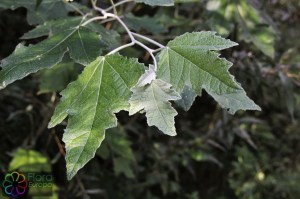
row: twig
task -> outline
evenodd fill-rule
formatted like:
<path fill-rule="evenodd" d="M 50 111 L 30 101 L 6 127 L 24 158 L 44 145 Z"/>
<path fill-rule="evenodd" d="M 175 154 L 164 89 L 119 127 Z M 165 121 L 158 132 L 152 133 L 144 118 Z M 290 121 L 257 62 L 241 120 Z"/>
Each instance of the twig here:
<path fill-rule="evenodd" d="M 110 1 L 112 5 L 114 14 L 117 16 L 118 15 L 117 12 L 115 5 L 113 1 L 114 0 L 110 0 Z M 107 12 L 106 9 L 105 12 Z"/>
<path fill-rule="evenodd" d="M 64 148 L 59 139 L 57 135 L 56 134 L 55 132 L 54 134 L 54 139 L 59 149 L 60 154 L 64 156 L 65 156 L 65 153 Z"/>
<path fill-rule="evenodd" d="M 133 35 L 140 38 L 145 40 L 151 43 L 156 45 L 161 48 L 164 48 L 165 46 L 147 37 L 137 33 L 131 32 L 132 34 Z"/>
<path fill-rule="evenodd" d="M 82 24 L 81 25 L 81 26 L 85 26 L 90 23 L 94 21 L 105 19 L 107 19 L 108 16 L 97 16 L 99 17 L 94 17 L 86 21 Z"/>
<path fill-rule="evenodd" d="M 113 54 L 125 48 L 135 45 L 135 42 L 130 42 L 130 43 L 123 45 L 113 50 L 106 55 L 109 55 Z"/>
<path fill-rule="evenodd" d="M 114 4 L 114 6 L 111 6 L 104 10 L 107 12 L 113 9 L 115 9 L 113 8 L 129 2 L 133 2 L 133 0 L 124 0 L 122 1 L 121 1 L 117 3 Z"/>
<path fill-rule="evenodd" d="M 157 69 L 157 61 L 153 53 L 154 51 L 154 50 L 148 47 L 142 43 L 138 41 L 135 41 L 135 43 L 143 48 L 149 53 L 153 60 L 154 64 L 154 71 L 158 70 Z"/>
<path fill-rule="evenodd" d="M 69 3 L 65 1 L 63 1 L 66 5 L 70 7 L 76 11 L 81 15 L 83 16 L 86 15 L 75 6 L 71 3 Z"/>
<path fill-rule="evenodd" d="M 105 22 L 113 20 L 117 20 L 123 27 L 127 33 L 130 38 L 131 42 L 123 45 L 113 50 L 106 55 L 110 55 L 113 54 L 125 48 L 132 46 L 136 44 L 142 47 L 143 48 L 149 53 L 153 60 L 154 66 L 154 70 L 156 71 L 158 66 L 157 61 L 154 55 L 154 53 L 155 53 L 165 48 L 165 46 L 145 36 L 130 31 L 130 30 L 117 14 L 116 7 L 117 6 L 121 5 L 128 2 L 130 2 L 133 0 L 124 0 L 115 4 L 114 4 L 113 0 L 110 0 L 112 5 L 112 6 L 108 8 L 105 10 L 99 7 L 97 7 L 97 0 L 91 0 L 93 8 L 97 11 L 98 11 L 104 16 L 100 16 L 92 18 L 83 23 L 82 26 L 85 26 L 90 23 L 94 21 L 101 20 L 105 20 Z M 134 36 L 149 42 L 159 47 L 159 48 L 154 50 L 137 40 L 136 40 Z M 110 10 L 113 9 L 115 14 L 111 13 L 106 12 Z"/>

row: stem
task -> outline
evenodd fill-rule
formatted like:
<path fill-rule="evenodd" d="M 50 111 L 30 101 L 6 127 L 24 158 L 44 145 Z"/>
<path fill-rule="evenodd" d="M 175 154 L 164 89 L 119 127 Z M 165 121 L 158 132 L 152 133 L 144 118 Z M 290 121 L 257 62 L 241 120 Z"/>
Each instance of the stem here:
<path fill-rule="evenodd" d="M 153 60 L 154 66 L 154 71 L 158 70 L 157 69 L 157 64 L 158 66 L 157 61 L 153 53 L 154 51 L 154 50 L 148 47 L 142 43 L 138 41 L 135 41 L 135 43 L 143 48 L 149 53 Z"/>
<path fill-rule="evenodd" d="M 131 32 L 132 34 L 133 35 L 140 38 L 145 40 L 151 43 L 156 45 L 161 48 L 165 48 L 165 46 L 147 37 L 137 33 Z"/>
<path fill-rule="evenodd" d="M 130 42 L 130 43 L 123 45 L 113 50 L 106 55 L 109 55 L 113 54 L 125 48 L 135 45 L 135 42 Z"/>
<path fill-rule="evenodd" d="M 106 11 L 106 12 L 111 10 L 115 8 L 113 7 L 116 7 L 129 2 L 133 2 L 133 0 L 125 0 L 121 1 L 117 3 L 114 4 L 114 6 L 111 6 L 104 10 Z"/>
<path fill-rule="evenodd" d="M 106 14 L 104 13 L 106 13 L 104 9 L 101 8 L 96 6 L 97 2 L 97 0 L 91 0 L 92 5 L 94 9 L 104 15 Z"/>
<path fill-rule="evenodd" d="M 153 60 L 154 66 L 154 70 L 156 71 L 158 66 L 157 61 L 154 55 L 154 53 L 159 51 L 165 48 L 165 46 L 145 36 L 130 31 L 130 30 L 117 14 L 116 11 L 115 7 L 131 1 L 133 0 L 124 0 L 116 4 L 113 3 L 113 0 L 110 0 L 112 4 L 113 5 L 105 10 L 96 6 L 97 0 L 91 0 L 94 9 L 102 13 L 103 16 L 95 17 L 90 19 L 82 24 L 82 26 L 84 26 L 94 21 L 99 20 L 106 19 L 106 21 L 116 19 L 123 27 L 127 33 L 130 38 L 131 42 L 127 44 L 121 46 L 113 50 L 106 55 L 110 55 L 113 54 L 125 48 L 132 46 L 136 44 L 140 46 L 146 50 L 149 53 Z M 136 40 L 134 36 L 138 37 L 151 43 L 159 47 L 159 48 L 154 50 L 137 40 Z M 106 12 L 112 9 L 114 9 L 114 14 Z M 112 19 L 107 19 L 107 18 L 111 18 Z"/>
<path fill-rule="evenodd" d="M 129 38 L 130 36 L 131 41 L 134 41 L 132 42 L 136 41 L 132 33 L 127 26 L 119 17 L 120 16 L 115 16 L 115 17 L 118 21 L 124 28 L 128 34 Z"/>
<path fill-rule="evenodd" d="M 162 47 L 164 48 L 159 48 L 154 50 L 153 53 L 155 53 L 164 49 L 165 48 L 167 47 Z"/>
<path fill-rule="evenodd" d="M 107 16 L 97 16 L 99 17 L 94 17 L 86 21 L 82 24 L 81 25 L 81 26 L 85 26 L 90 23 L 97 20 L 107 19 Z"/>
<path fill-rule="evenodd" d="M 81 15 L 83 16 L 86 15 L 75 6 L 71 3 L 69 3 L 65 1 L 63 1 L 65 4 L 73 9 Z"/>
<path fill-rule="evenodd" d="M 108 18 L 104 20 L 99 23 L 102 24 L 112 21 L 116 20 L 116 18 Z M 124 16 L 119 16 L 119 18 L 122 18 Z"/>
<path fill-rule="evenodd" d="M 114 14 L 117 16 L 118 15 L 117 12 L 115 5 L 113 1 L 114 0 L 110 0 L 110 1 L 112 5 Z M 105 12 L 107 12 L 106 9 Z"/>

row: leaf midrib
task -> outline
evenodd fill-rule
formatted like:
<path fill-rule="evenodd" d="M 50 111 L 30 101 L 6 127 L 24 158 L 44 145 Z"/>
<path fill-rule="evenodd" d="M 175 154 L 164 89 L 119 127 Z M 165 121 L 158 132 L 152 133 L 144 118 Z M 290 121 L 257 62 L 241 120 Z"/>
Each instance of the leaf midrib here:
<path fill-rule="evenodd" d="M 163 115 L 160 110 L 156 101 L 156 98 L 154 90 L 153 85 L 150 85 L 152 93 L 152 94 L 156 107 L 164 121 L 164 122 L 169 129 L 170 127 L 163 116 Z"/>
<path fill-rule="evenodd" d="M 225 81 L 219 79 L 218 77 L 213 74 L 210 73 L 199 66 L 193 62 L 182 55 L 178 52 L 171 48 L 167 48 L 169 49 L 176 53 L 177 54 L 181 57 L 189 62 L 194 66 L 196 66 L 196 68 L 201 70 L 211 76 L 217 79 L 217 80 L 221 82 L 228 87 L 236 90 L 242 90 L 240 89 L 239 89 L 230 85 L 226 82 L 223 82 Z"/>
<path fill-rule="evenodd" d="M 75 162 L 75 163 L 70 172 L 71 173 L 73 173 L 76 165 L 86 147 L 88 140 L 89 140 L 92 133 L 91 132 L 94 127 L 94 124 L 97 111 L 99 103 L 100 102 L 98 102 L 101 90 L 101 86 L 103 74 L 104 62 L 104 60 L 102 60 L 95 68 L 95 69 L 89 80 L 90 81 L 94 75 L 100 65 L 102 64 L 101 71 L 100 70 L 99 84 L 98 82 L 99 86 L 98 89 L 99 89 L 97 93 L 97 97 L 95 101 L 95 106 L 96 104 L 95 110 L 93 114 L 93 118 L 92 121 L 93 121 L 90 128 L 87 132 L 88 132 L 88 136 L 82 149 L 78 155 L 77 156 L 77 160 L 73 162 Z M 87 86 L 89 82 L 85 85 Z M 82 93 L 81 91 L 80 96 Z"/>
<path fill-rule="evenodd" d="M 72 34 L 78 30 L 78 27 L 77 29 L 73 29 L 75 30 L 73 31 L 61 41 L 53 47 L 48 50 L 47 51 L 35 56 L 35 57 L 32 58 L 27 60 L 20 63 L 20 62 L 17 63 L 12 67 L 8 70 L 6 71 L 5 72 L 2 76 L 5 76 L 21 64 L 27 63 L 31 61 L 33 61 L 39 59 L 39 57 L 43 56 L 48 53 L 55 49 L 56 48 L 68 39 Z"/>

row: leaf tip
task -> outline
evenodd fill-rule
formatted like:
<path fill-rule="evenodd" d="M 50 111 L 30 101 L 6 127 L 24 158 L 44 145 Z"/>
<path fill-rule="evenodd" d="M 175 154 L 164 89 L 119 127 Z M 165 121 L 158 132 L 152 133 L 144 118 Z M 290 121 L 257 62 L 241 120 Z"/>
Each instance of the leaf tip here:
<path fill-rule="evenodd" d="M 74 173 L 70 172 L 72 173 L 67 172 L 67 179 L 68 181 L 72 180 L 72 178 L 77 174 L 73 172 Z"/>
<path fill-rule="evenodd" d="M 47 128 L 49 129 L 54 127 L 55 125 L 50 121 L 48 124 Z"/>
<path fill-rule="evenodd" d="M 0 86 L 0 90 L 4 89 L 6 86 L 7 86 L 5 81 L 4 80 Z"/>
<path fill-rule="evenodd" d="M 167 133 L 167 135 L 172 136 L 172 137 L 177 136 L 176 130 L 175 132 Z"/>

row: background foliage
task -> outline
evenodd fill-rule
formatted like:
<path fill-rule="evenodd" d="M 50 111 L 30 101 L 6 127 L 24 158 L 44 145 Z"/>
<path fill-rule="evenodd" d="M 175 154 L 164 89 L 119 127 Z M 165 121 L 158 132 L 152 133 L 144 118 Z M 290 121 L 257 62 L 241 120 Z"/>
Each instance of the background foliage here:
<path fill-rule="evenodd" d="M 179 114 L 176 118 L 177 137 L 169 137 L 162 134 L 154 127 L 148 128 L 145 117 L 141 114 L 129 116 L 127 112 L 122 112 L 117 115 L 119 122 L 118 127 L 110 130 L 106 135 L 106 139 L 98 151 L 96 157 L 71 181 L 66 180 L 63 143 L 61 139 L 66 123 L 50 130 L 46 128 L 59 97 L 54 93 L 61 90 L 82 71 L 82 66 L 75 63 L 65 56 L 63 63 L 50 70 L 45 70 L 15 83 L 0 92 L 0 170 L 2 175 L 11 169 L 26 166 L 32 154 L 38 153 L 43 162 L 47 159 L 45 168 L 50 169 L 54 175 L 58 194 L 53 196 L 57 198 L 143 198 L 232 199 L 236 198 L 249 199 L 300 199 L 300 133 L 299 129 L 300 99 L 299 89 L 300 83 L 300 58 L 299 54 L 300 16 L 300 4 L 298 0 L 267 0 L 262 2 L 255 0 L 201 0 L 175 4 L 175 7 L 152 7 L 141 4 L 128 3 L 121 7 L 120 11 L 129 27 L 144 34 L 148 35 L 165 44 L 176 36 L 187 32 L 203 30 L 212 30 L 241 44 L 221 54 L 234 63 L 231 72 L 242 85 L 252 99 L 262 108 L 262 112 L 238 112 L 233 116 L 220 108 L 214 100 L 204 92 L 202 98 L 198 97 L 190 110 L 186 112 L 177 107 Z M 66 17 L 69 10 L 71 15 L 77 15 L 68 4 L 63 4 L 48 13 L 42 11 L 46 5 L 41 4 L 41 15 L 35 11 L 35 7 L 19 8 L 13 11 L 0 4 L 0 50 L 0 59 L 7 57 L 20 41 L 26 45 L 40 42 L 44 37 L 36 39 L 31 35 L 36 33 L 24 34 L 47 18 Z M 109 22 L 104 24 L 107 29 L 98 30 L 108 35 L 104 41 L 109 48 L 113 48 L 128 39 L 120 36 L 122 30 L 112 31 L 119 28 L 116 23 Z M 123 50 L 121 54 L 134 56 L 147 63 L 151 63 L 151 58 L 138 47 Z M 51 25 L 43 31 L 61 31 L 54 28 L 61 26 Z M 90 6 L 87 1 L 81 1 L 82 5 Z M 23 150 L 27 151 L 27 159 L 19 156 L 25 155 Z M 38 32 L 39 36 L 44 36 L 46 32 Z M 21 36 L 30 40 L 19 40 Z M 99 2 L 109 5 L 109 1 Z"/>

